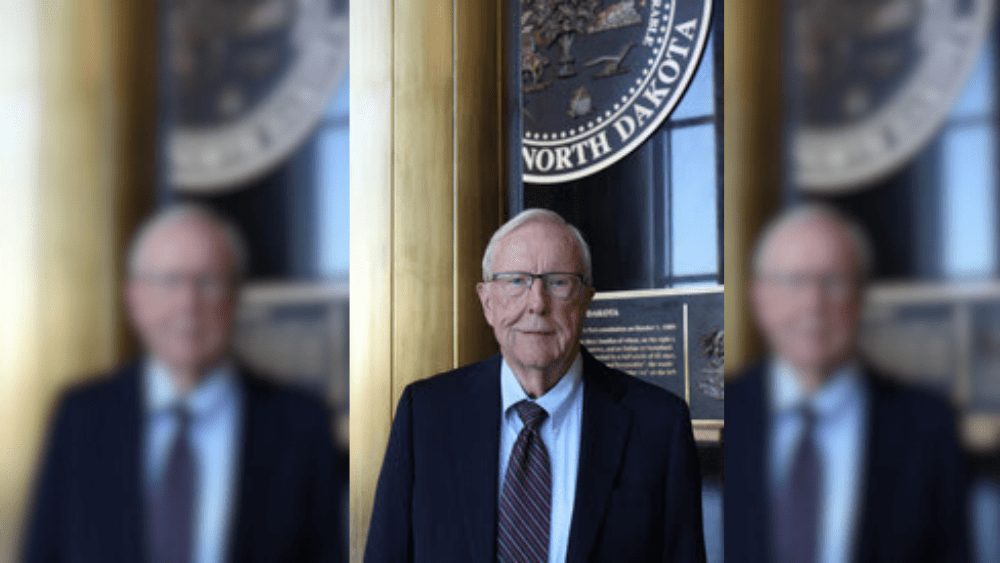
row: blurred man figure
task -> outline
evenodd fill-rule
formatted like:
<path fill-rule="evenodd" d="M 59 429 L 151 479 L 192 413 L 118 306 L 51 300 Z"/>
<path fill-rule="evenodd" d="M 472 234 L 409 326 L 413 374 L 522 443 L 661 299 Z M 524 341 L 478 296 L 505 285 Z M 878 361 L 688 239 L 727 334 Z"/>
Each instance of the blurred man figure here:
<path fill-rule="evenodd" d="M 752 297 L 755 316 L 773 355 L 727 386 L 725 524 L 726 554 L 741 562 L 828 563 L 855 562 L 949 562 L 967 560 L 964 472 L 951 409 L 940 399 L 888 382 L 860 362 L 857 352 L 857 335 L 864 283 L 871 269 L 870 245 L 859 228 L 827 207 L 812 205 L 796 208 L 775 220 L 765 231 L 756 248 Z"/>
<path fill-rule="evenodd" d="M 263 382 L 237 365 L 231 356 L 230 339 L 240 279 L 245 268 L 246 250 L 236 230 L 204 208 L 187 205 L 172 208 L 152 218 L 138 233 L 131 248 L 125 297 L 130 315 L 148 355 L 101 381 L 70 389 L 58 409 L 42 468 L 26 545 L 26 561 L 209 563 L 225 561 L 340 561 L 346 553 L 339 516 L 347 466 L 333 449 L 329 415 L 319 400 Z"/>
<path fill-rule="evenodd" d="M 584 316 L 593 295 L 589 250 L 578 231 L 553 212 L 535 209 L 521 213 L 494 233 L 483 258 L 484 281 L 476 286 L 487 322 L 492 326 L 502 352 L 488 359 L 408 386 L 399 402 L 378 484 L 365 558 L 367 562 L 451 562 L 704 561 L 698 464 L 687 405 L 677 396 L 599 363 L 579 343 Z"/>

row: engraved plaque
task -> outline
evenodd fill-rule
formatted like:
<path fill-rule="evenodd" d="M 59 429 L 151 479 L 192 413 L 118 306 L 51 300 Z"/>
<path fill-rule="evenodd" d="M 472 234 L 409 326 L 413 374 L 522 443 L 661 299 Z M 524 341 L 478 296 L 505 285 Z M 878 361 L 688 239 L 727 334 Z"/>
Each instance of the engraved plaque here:
<path fill-rule="evenodd" d="M 684 290 L 658 290 L 598 293 L 587 313 L 581 342 L 593 355 L 606 364 L 671 391 L 688 402 L 694 419 L 702 421 L 721 421 L 724 416 L 724 383 L 723 378 L 724 358 L 723 291 L 721 287 Z"/>

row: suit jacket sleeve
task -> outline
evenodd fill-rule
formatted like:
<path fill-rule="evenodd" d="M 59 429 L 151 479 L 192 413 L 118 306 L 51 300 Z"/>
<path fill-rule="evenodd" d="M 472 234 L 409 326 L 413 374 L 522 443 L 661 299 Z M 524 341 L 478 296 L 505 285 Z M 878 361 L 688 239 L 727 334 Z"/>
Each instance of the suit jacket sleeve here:
<path fill-rule="evenodd" d="M 321 563 L 336 563 L 347 559 L 347 543 L 343 518 L 344 499 L 346 495 L 347 471 L 345 455 L 334 447 L 330 429 L 328 412 L 324 408 L 316 419 L 311 450 L 316 454 L 311 464 L 312 476 L 312 516 L 310 520 L 312 528 L 309 532 L 308 556 L 303 560 Z"/>
<path fill-rule="evenodd" d="M 701 505 L 701 481 L 700 466 L 697 454 L 689 412 L 686 404 L 682 404 L 681 416 L 671 443 L 670 461 L 666 477 L 665 522 L 663 561 L 705 562 L 706 558 Z"/>
<path fill-rule="evenodd" d="M 406 562 L 413 560 L 413 548 L 411 512 L 412 486 L 414 479 L 414 470 L 412 440 L 412 390 L 408 386 L 399 400 L 377 486 L 372 517 L 366 545 L 365 561 L 369 563 Z"/>
<path fill-rule="evenodd" d="M 943 442 L 940 447 L 942 457 L 940 487 L 937 487 L 938 518 L 937 529 L 941 533 L 940 551 L 935 560 L 952 563 L 964 563 L 970 560 L 970 546 L 971 542 L 968 513 L 968 475 L 966 469 L 965 460 L 960 448 L 953 417 L 949 411 L 945 416 L 949 423 L 944 426 Z"/>
<path fill-rule="evenodd" d="M 68 501 L 66 487 L 65 472 L 69 466 L 67 459 L 73 425 L 71 421 L 72 401 L 63 400 L 57 410 L 57 414 L 51 427 L 47 442 L 36 477 L 36 486 L 30 506 L 24 542 L 22 560 L 26 563 L 40 563 L 57 562 L 63 560 L 62 547 L 66 512 L 63 503 Z"/>

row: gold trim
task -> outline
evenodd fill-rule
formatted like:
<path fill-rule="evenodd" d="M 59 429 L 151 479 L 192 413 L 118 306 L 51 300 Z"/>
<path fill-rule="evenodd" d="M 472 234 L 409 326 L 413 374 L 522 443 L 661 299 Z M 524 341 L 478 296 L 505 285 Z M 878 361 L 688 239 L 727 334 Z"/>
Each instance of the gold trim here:
<path fill-rule="evenodd" d="M 722 442 L 723 438 L 724 424 L 724 420 L 706 419 L 704 420 L 692 420 L 692 428 L 696 441 L 703 442 Z"/>
<path fill-rule="evenodd" d="M 685 400 L 690 406 L 690 373 L 689 369 L 690 359 L 689 338 L 688 329 L 688 303 L 683 303 L 683 329 L 684 351 L 684 372 L 685 394 Z"/>
<path fill-rule="evenodd" d="M 993 281 L 980 283 L 885 283 L 873 284 L 868 287 L 866 293 L 866 303 L 929 302 L 946 302 L 959 300 L 1000 299 L 1000 283 Z"/>
<path fill-rule="evenodd" d="M 724 419 L 692 419 L 692 424 L 696 426 L 711 427 L 722 428 L 725 422 Z"/>
<path fill-rule="evenodd" d="M 349 296 L 349 284 L 342 282 L 338 283 L 316 282 L 294 282 L 290 283 L 274 282 L 245 284 L 241 289 L 240 299 L 250 301 L 254 303 L 267 303 L 310 302 L 318 300 L 332 301 L 337 300 L 347 300 Z"/>
<path fill-rule="evenodd" d="M 676 296 L 695 295 L 719 293 L 724 293 L 724 285 L 716 286 L 699 286 L 684 288 L 671 288 L 636 290 L 612 291 L 597 292 L 594 297 L 593 300 L 617 299 L 640 298 L 664 296 Z"/>

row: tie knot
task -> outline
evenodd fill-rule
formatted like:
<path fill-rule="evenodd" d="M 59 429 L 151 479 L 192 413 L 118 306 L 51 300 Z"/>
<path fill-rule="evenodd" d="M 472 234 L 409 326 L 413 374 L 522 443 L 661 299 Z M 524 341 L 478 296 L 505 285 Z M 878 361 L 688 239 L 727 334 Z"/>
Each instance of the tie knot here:
<path fill-rule="evenodd" d="M 528 400 L 522 400 L 514 405 L 514 407 L 525 426 L 533 430 L 537 430 L 548 414 L 544 408 L 533 402 Z"/>
<path fill-rule="evenodd" d="M 805 428 L 810 429 L 815 426 L 817 419 L 817 413 L 815 409 L 812 405 L 806 403 L 799 406 L 797 410 Z"/>
<path fill-rule="evenodd" d="M 189 427 L 192 419 L 192 413 L 190 409 L 182 403 L 179 403 L 172 406 L 170 409 L 171 414 L 177 421 L 179 428 L 185 428 Z"/>

